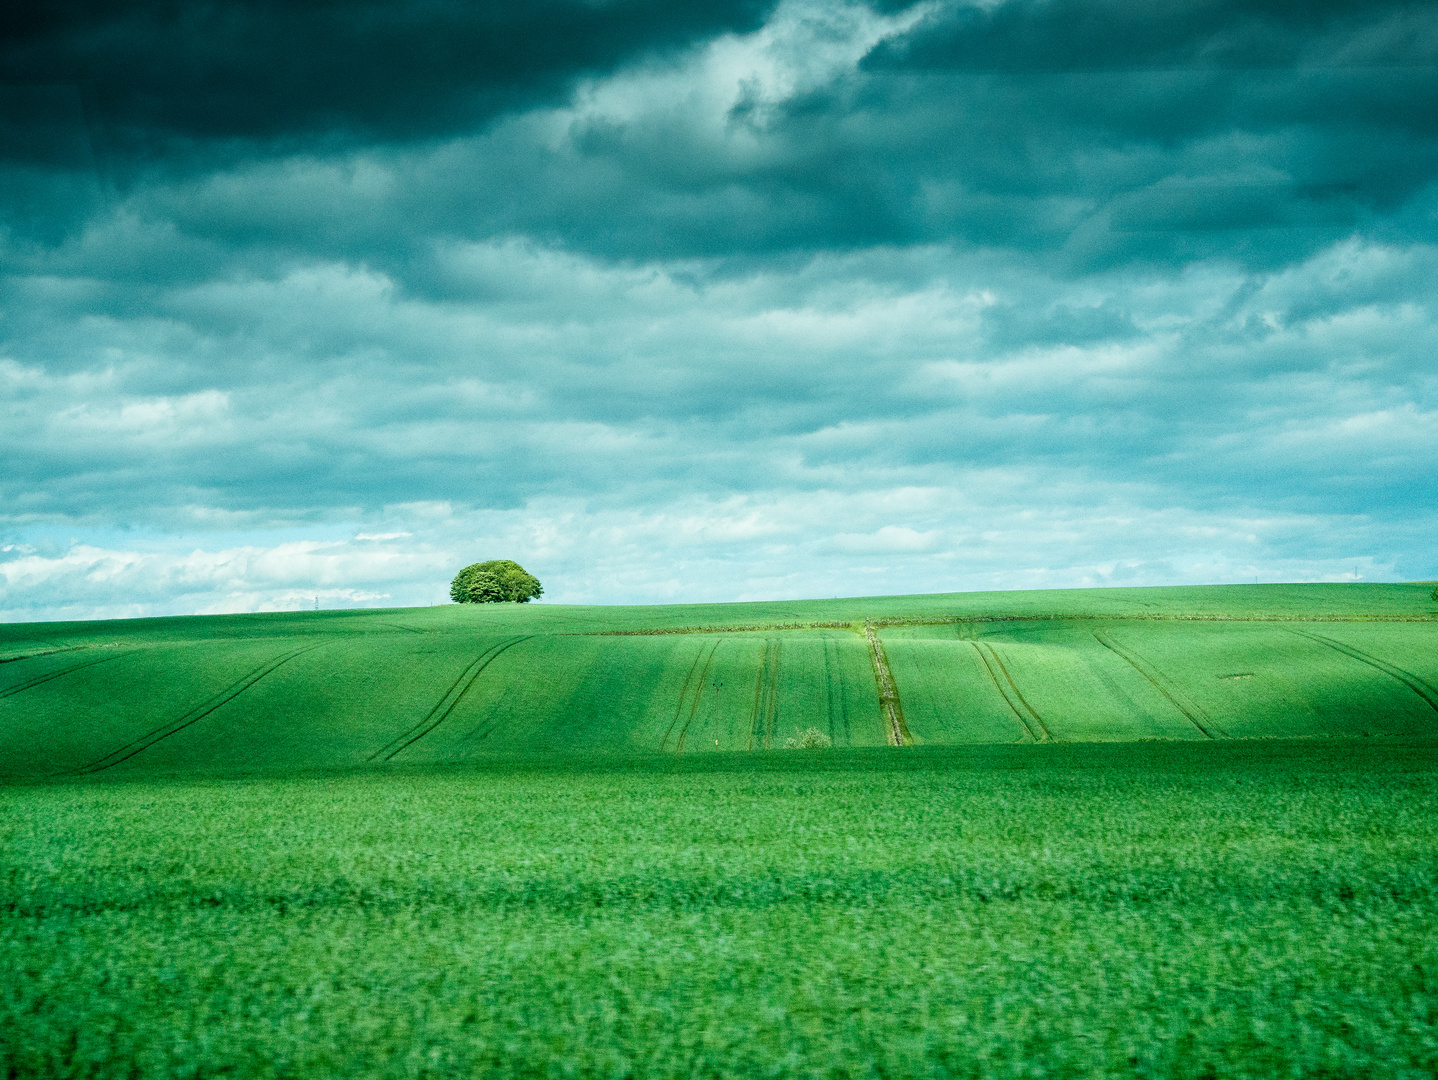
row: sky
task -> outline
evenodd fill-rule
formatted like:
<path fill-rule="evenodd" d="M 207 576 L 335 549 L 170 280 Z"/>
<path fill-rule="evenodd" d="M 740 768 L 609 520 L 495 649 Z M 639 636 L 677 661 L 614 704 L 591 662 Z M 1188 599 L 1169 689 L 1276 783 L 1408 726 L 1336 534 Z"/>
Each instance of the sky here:
<path fill-rule="evenodd" d="M 1032 588 L 1277 581 L 1414 580 L 1438 577 L 1438 14 L 1432 3 L 1053 0 L 546 0 L 487 2 L 57 0 L 0 16 L 0 621 L 434 604 L 466 563 L 514 558 L 544 582 L 546 603 L 668 603 Z"/>

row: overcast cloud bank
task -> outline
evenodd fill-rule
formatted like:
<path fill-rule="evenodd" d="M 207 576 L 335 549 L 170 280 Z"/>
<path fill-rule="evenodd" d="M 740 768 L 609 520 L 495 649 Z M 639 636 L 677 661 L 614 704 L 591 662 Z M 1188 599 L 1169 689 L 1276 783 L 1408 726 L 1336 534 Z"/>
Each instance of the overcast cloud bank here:
<path fill-rule="evenodd" d="M 97 16 L 78 8 L 5 32 L 6 71 L 61 72 L 70 82 L 1 91 L 0 278 L 0 620 L 438 602 L 454 569 L 483 557 L 515 557 L 544 581 L 547 601 L 620 602 L 744 599 L 1041 586 L 1433 577 L 1438 461 L 1438 65 L 1438 18 L 1428 5 L 1139 5 L 1010 3 L 695 5 L 536 6 L 521 17 L 435 4 L 353 25 L 323 5 L 306 18 L 251 2 L 211 5 L 175 20 L 139 3 Z M 394 59 L 374 81 L 356 76 L 344 57 Z M 331 43 L 323 63 L 297 50 L 308 32 Z M 533 44 L 551 23 L 573 31 L 550 48 Z M 277 72 L 251 96 L 245 74 Z"/>

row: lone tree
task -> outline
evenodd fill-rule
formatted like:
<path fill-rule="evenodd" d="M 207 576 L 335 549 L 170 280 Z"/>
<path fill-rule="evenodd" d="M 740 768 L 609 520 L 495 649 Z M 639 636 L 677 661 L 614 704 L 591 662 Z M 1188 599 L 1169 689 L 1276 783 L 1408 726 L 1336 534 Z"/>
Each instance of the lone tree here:
<path fill-rule="evenodd" d="M 451 584 L 450 595 L 452 600 L 459 603 L 527 602 L 542 595 L 543 591 L 541 583 L 516 563 L 510 560 L 494 560 L 468 565 L 456 575 Z"/>

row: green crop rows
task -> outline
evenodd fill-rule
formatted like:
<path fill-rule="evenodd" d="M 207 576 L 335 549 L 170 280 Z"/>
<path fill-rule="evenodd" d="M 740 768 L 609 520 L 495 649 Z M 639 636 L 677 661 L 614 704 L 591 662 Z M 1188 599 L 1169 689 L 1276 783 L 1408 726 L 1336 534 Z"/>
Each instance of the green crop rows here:
<path fill-rule="evenodd" d="M 1438 1072 L 1438 614 L 1427 585 L 1076 591 L 643 608 L 485 606 L 0 626 L 0 1077 L 1184 1077 L 1429 1077 Z M 833 739 L 830 750 L 779 749 L 811 726 Z"/>
<path fill-rule="evenodd" d="M 1361 735 L 1414 735 L 1438 731 L 1438 610 L 1427 587 L 1322 585 L 1014 593 L 652 608 L 481 605 L 386 611 L 307 613 L 0 627 L 0 708 L 0 776 L 346 767 L 371 762 L 445 762 L 533 752 L 692 753 L 776 748 L 807 728 L 818 728 L 838 746 Z"/>
<path fill-rule="evenodd" d="M 1013 1076 L 1430 1077 L 1438 1064 L 1438 743 L 1365 741 L 873 749 L 517 764 L 407 767 L 314 776 L 14 785 L 0 789 L 0 1072 L 16 1077 L 368 1076 L 723 1077 Z"/>

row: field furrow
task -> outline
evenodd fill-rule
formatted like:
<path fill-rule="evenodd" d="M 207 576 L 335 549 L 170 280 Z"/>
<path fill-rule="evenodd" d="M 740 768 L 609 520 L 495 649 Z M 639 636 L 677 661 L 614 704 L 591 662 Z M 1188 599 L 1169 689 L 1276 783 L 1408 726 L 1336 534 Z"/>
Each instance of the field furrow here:
<path fill-rule="evenodd" d="M 10 664 L 31 659 L 35 659 L 67 652 L 82 651 L 90 646 L 65 646 L 7 656 L 0 656 L 0 665 Z"/>
<path fill-rule="evenodd" d="M 970 641 L 994 688 L 998 692 L 1005 704 L 1022 726 L 1028 737 L 1035 742 L 1040 741 L 1040 732 L 1032 722 L 1027 710 L 1019 707 L 1006 689 L 995 668 L 995 664 L 985 652 L 984 648 L 976 641 Z"/>
<path fill-rule="evenodd" d="M 771 749 L 778 710 L 778 688 L 781 646 L 781 641 L 776 638 L 767 638 L 764 643 L 759 667 L 756 677 L 753 699 L 748 728 L 749 732 L 746 749 Z"/>
<path fill-rule="evenodd" d="M 687 703 L 692 682 L 704 655 L 704 647 L 702 643 L 695 654 L 688 673 L 682 684 L 673 716 L 660 744 L 660 751 L 666 750 L 670 739 L 679 723 Z"/>

